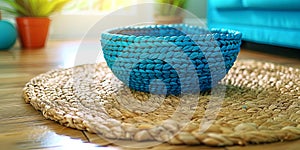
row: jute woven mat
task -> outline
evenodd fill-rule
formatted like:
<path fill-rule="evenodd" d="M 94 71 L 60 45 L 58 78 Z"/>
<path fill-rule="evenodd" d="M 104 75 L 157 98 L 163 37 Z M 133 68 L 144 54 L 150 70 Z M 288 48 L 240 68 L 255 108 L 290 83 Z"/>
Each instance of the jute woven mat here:
<path fill-rule="evenodd" d="M 173 96 L 169 96 L 165 97 L 152 95 L 152 100 L 149 102 L 150 95 L 145 93 L 132 91 L 118 81 L 104 63 L 78 66 L 73 68 L 52 70 L 36 77 L 26 84 L 23 95 L 26 102 L 31 104 L 36 110 L 40 110 L 46 118 L 56 121 L 65 126 L 96 133 L 106 138 L 113 139 L 128 139 L 136 141 L 143 141 L 147 140 L 160 141 L 165 141 L 172 144 L 184 144 L 193 145 L 202 144 L 215 146 L 255 144 L 300 139 L 300 73 L 299 69 L 289 68 L 268 63 L 249 61 L 237 61 L 234 66 L 220 84 L 226 86 L 225 96 L 214 120 L 208 120 L 212 123 L 207 130 L 202 130 L 200 125 L 207 109 L 207 104 L 212 96 L 209 92 L 200 94 L 199 103 L 192 108 L 195 112 L 188 124 L 182 124 L 178 121 L 186 116 L 178 114 L 177 119 L 169 119 L 182 101 L 179 97 Z M 189 96 L 185 96 L 183 102 L 189 102 Z M 140 110 L 148 110 L 146 113 Z"/>

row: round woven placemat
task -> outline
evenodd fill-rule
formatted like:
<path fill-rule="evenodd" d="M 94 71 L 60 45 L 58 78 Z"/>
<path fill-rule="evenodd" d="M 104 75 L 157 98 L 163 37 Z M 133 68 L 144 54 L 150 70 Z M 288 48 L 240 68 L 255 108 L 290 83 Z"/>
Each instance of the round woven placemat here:
<path fill-rule="evenodd" d="M 96 133 L 106 138 L 115 139 L 129 139 L 137 141 L 153 140 L 154 141 L 166 141 L 172 144 L 186 144 L 191 145 L 202 144 L 214 146 L 254 144 L 289 140 L 300 139 L 300 73 L 299 69 L 285 67 L 268 63 L 249 61 L 237 61 L 234 66 L 220 84 L 226 87 L 226 94 L 223 100 L 221 108 L 216 118 L 212 120 L 212 125 L 206 130 L 202 132 L 200 124 L 206 109 L 206 105 L 211 97 L 209 92 L 200 94 L 198 105 L 194 108 L 195 112 L 188 124 L 180 124 L 175 120 L 169 119 L 180 102 L 179 97 L 170 95 L 166 97 L 160 96 L 152 96 L 152 102 L 148 102 L 150 95 L 145 93 L 132 91 L 119 82 L 104 63 L 84 65 L 66 69 L 59 69 L 50 71 L 34 78 L 26 84 L 23 95 L 26 102 L 31 104 L 35 109 L 40 110 L 46 118 L 56 121 L 65 126 Z M 139 108 L 144 106 L 148 106 L 150 112 L 141 112 Z M 186 116 L 182 115 L 178 119 Z"/>

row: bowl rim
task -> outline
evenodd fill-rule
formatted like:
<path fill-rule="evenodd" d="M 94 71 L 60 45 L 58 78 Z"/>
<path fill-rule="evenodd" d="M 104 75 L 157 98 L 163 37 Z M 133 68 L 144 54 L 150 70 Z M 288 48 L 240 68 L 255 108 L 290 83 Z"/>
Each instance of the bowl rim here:
<path fill-rule="evenodd" d="M 235 39 L 241 39 L 242 35 L 243 34 L 239 31 L 231 29 L 223 28 L 205 28 L 200 26 L 185 24 L 156 24 L 154 25 L 145 25 L 129 26 L 119 27 L 108 29 L 102 32 L 101 35 L 102 39 L 104 37 L 110 38 L 114 37 L 135 38 L 161 38 L 180 37 L 192 36 L 199 37 L 209 37 L 218 38 L 221 36 L 231 37 L 235 37 Z M 168 28 L 166 27 L 177 28 L 197 28 L 207 32 L 205 35 L 205 33 L 199 34 L 190 34 L 175 36 L 176 35 L 170 36 L 160 36 L 142 35 L 132 35 L 117 33 L 111 33 L 113 32 L 125 30 L 131 30 L 129 29 L 137 30 L 141 30 L 152 28 Z"/>

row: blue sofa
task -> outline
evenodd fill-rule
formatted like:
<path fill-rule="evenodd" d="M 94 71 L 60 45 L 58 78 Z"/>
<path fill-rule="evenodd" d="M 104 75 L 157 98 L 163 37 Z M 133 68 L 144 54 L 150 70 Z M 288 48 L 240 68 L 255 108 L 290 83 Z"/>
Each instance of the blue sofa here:
<path fill-rule="evenodd" d="M 300 47 L 300 0 L 208 0 L 207 22 L 209 28 L 226 28 L 238 30 L 243 33 L 243 40 L 262 44 L 266 44 L 299 49 Z"/>

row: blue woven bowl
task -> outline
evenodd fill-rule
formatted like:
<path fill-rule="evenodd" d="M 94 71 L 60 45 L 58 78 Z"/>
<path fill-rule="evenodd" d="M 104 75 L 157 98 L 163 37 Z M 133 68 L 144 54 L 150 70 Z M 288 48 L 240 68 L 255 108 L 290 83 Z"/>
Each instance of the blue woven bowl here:
<path fill-rule="evenodd" d="M 104 57 L 108 65 L 117 78 L 133 89 L 138 91 L 155 93 L 156 94 L 172 94 L 177 95 L 186 92 L 196 92 L 209 90 L 219 82 L 226 74 L 233 65 L 240 50 L 242 33 L 236 31 L 223 29 L 215 29 L 209 30 L 196 26 L 192 26 L 184 24 L 178 24 L 174 25 L 162 25 L 132 26 L 107 30 L 101 34 L 101 43 Z M 194 85 L 195 77 L 198 82 L 196 88 Z"/>

